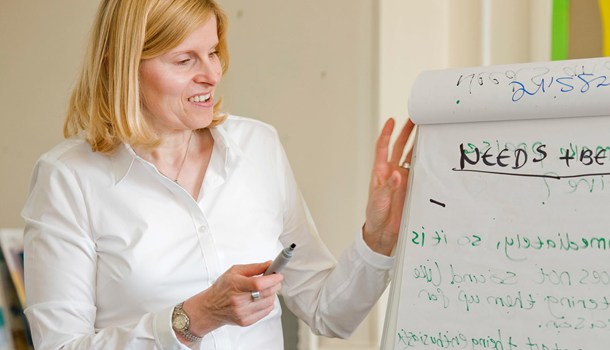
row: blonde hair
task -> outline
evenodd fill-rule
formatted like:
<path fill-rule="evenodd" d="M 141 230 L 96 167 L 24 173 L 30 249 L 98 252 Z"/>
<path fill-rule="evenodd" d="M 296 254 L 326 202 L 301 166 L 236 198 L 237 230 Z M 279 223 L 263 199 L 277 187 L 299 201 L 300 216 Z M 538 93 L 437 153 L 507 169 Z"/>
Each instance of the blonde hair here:
<path fill-rule="evenodd" d="M 159 137 L 148 124 L 140 111 L 141 105 L 139 90 L 139 68 L 142 60 L 158 56 L 177 46 L 191 33 L 206 22 L 212 15 L 216 16 L 219 43 L 216 47 L 224 75 L 228 67 L 229 60 L 226 39 L 227 18 L 214 0 L 102 0 L 96 16 L 81 72 L 71 96 L 64 128 L 64 137 L 70 137 L 84 132 L 84 137 L 95 152 L 112 153 L 122 142 L 134 145 L 154 146 L 159 144 Z M 210 128 L 223 122 L 226 116 L 219 111 L 221 99 L 214 106 L 214 116 Z"/>

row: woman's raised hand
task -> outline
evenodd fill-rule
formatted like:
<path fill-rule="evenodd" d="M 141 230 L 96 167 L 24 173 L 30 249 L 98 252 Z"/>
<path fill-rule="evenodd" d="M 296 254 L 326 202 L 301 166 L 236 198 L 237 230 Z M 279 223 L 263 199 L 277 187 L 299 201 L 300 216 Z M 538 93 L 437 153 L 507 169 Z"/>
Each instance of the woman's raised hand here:
<path fill-rule="evenodd" d="M 401 165 L 405 163 L 410 163 L 412 155 L 410 151 L 405 155 L 405 146 L 415 126 L 409 119 L 396 139 L 390 155 L 389 147 L 390 139 L 396 122 L 390 118 L 386 122 L 377 140 L 375 158 L 369 190 L 369 196 L 366 211 L 366 220 L 363 230 L 363 239 L 371 249 L 381 254 L 389 256 L 397 242 L 406 194 L 409 170 Z"/>

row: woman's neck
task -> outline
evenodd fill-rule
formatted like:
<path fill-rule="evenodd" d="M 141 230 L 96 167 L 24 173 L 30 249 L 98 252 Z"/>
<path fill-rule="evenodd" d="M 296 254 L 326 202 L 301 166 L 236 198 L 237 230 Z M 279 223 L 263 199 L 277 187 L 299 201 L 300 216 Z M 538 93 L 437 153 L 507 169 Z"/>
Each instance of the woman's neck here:
<path fill-rule="evenodd" d="M 135 147 L 134 150 L 139 156 L 155 165 L 162 174 L 174 180 L 178 178 L 189 154 L 189 150 L 193 141 L 195 131 L 186 131 L 162 136 L 160 145 L 153 148 L 139 147 Z"/>
<path fill-rule="evenodd" d="M 212 152 L 214 141 L 210 131 L 208 128 L 200 130 L 187 131 L 162 137 L 161 144 L 154 148 L 134 147 L 134 151 L 141 157 L 154 165 L 160 173 L 177 183 L 190 193 L 192 197 L 196 199 L 199 193 Z"/>

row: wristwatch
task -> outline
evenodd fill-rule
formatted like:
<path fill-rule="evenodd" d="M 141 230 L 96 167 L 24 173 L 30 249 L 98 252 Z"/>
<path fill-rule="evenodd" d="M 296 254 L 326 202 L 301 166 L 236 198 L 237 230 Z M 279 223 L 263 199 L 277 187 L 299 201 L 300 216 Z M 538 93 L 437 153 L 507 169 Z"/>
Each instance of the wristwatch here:
<path fill-rule="evenodd" d="M 174 307 L 172 315 L 172 328 L 190 342 L 199 342 L 204 338 L 196 336 L 189 331 L 190 324 L 190 320 L 188 316 L 183 309 L 183 301 Z"/>

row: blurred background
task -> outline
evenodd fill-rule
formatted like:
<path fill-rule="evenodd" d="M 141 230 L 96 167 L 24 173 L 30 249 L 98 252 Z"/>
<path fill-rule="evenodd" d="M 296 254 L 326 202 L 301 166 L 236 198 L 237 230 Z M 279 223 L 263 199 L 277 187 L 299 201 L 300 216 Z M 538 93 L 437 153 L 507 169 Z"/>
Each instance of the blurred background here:
<path fill-rule="evenodd" d="M 410 87 L 419 72 L 430 69 L 539 61 L 608 55 L 608 0 L 318 0 L 300 1 L 266 0 L 219 0 L 229 16 L 229 44 L 231 63 L 220 89 L 225 100 L 224 109 L 230 113 L 259 119 L 274 125 L 278 130 L 302 191 L 315 219 L 322 238 L 337 257 L 359 232 L 362 225 L 375 137 L 384 121 L 392 115 L 402 124 L 407 118 Z M 81 61 L 91 21 L 98 4 L 98 0 L 0 0 L 0 228 L 20 228 L 23 224 L 19 214 L 27 193 L 30 174 L 37 157 L 62 139 L 62 128 L 66 104 Z M 383 330 L 385 306 L 383 299 L 350 340 L 317 339 L 286 312 L 286 350 L 377 349 Z"/>

